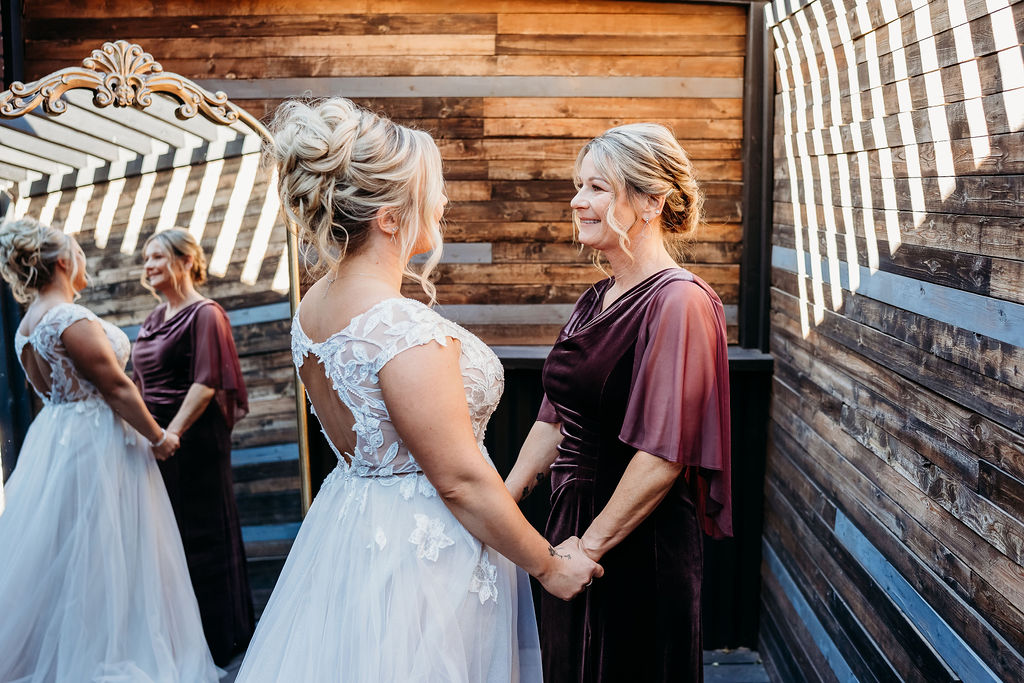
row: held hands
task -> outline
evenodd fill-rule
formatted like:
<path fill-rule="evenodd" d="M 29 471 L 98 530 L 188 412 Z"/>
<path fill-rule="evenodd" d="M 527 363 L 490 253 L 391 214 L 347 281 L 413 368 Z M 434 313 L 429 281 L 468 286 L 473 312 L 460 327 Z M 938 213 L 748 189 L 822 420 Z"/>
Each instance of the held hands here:
<path fill-rule="evenodd" d="M 601 566 L 589 558 L 580 545 L 580 538 L 571 536 L 556 547 L 548 547 L 552 560 L 549 571 L 537 578 L 549 593 L 563 600 L 569 600 L 584 590 L 594 579 L 603 576 L 604 571 Z"/>
<path fill-rule="evenodd" d="M 165 431 L 163 439 L 152 445 L 152 451 L 157 460 L 161 461 L 168 460 L 180 446 L 180 437 L 175 432 L 169 431 Z"/>

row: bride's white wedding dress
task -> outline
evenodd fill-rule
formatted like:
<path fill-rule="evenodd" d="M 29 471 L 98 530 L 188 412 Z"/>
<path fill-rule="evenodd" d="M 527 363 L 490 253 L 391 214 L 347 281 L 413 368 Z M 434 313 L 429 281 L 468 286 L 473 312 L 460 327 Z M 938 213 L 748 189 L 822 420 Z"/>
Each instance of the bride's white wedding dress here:
<path fill-rule="evenodd" d="M 18 334 L 14 342 L 20 360 L 26 343 L 49 365 L 52 379 L 46 390 L 36 389 L 44 405 L 28 431 L 13 473 L 6 486 L 7 506 L 0 519 L 0 683 L 196 683 L 217 681 L 218 675 L 206 643 L 175 519 L 160 475 L 147 441 L 112 411 L 94 386 L 79 374 L 63 346 L 60 335 L 76 320 L 100 320 L 83 306 L 62 303 L 47 311 L 28 337 Z M 122 331 L 105 321 L 100 321 L 123 368 L 131 345 Z"/>
<path fill-rule="evenodd" d="M 253 639 L 237 682 L 330 683 L 479 683 L 541 680 L 539 646 L 528 577 L 508 560 L 473 537 L 448 510 L 393 427 L 377 379 L 382 366 L 404 350 L 434 341 L 446 346 L 453 338 L 461 343 L 461 371 L 475 435 L 484 459 L 483 434 L 503 389 L 503 370 L 498 358 L 479 339 L 422 304 L 408 299 L 386 299 L 353 319 L 345 329 L 316 344 L 302 330 L 297 312 L 292 322 L 292 353 L 297 368 L 308 362 L 319 363 L 353 417 L 356 442 L 348 465 L 332 443 L 340 464 L 325 480 L 305 519 Z"/>

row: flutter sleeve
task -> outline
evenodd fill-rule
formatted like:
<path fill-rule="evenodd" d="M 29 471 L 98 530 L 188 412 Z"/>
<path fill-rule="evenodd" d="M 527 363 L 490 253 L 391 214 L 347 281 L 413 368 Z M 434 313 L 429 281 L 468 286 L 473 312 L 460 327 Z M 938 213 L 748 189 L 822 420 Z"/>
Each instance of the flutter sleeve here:
<path fill-rule="evenodd" d="M 625 444 L 685 467 L 684 473 L 704 531 L 716 539 L 732 535 L 729 388 L 726 331 L 723 306 L 712 290 L 696 282 L 679 281 L 667 285 L 652 304 L 638 338 L 631 388 L 620 438 Z"/>
<path fill-rule="evenodd" d="M 541 405 L 537 416 L 536 421 L 541 422 L 556 424 L 561 422 L 556 410 L 545 394 L 542 399 Z"/>
<path fill-rule="evenodd" d="M 234 424 L 248 413 L 247 393 L 236 348 L 232 337 L 229 319 L 224 311 L 218 304 L 212 302 L 200 307 L 196 314 L 193 325 L 193 354 L 191 371 L 192 381 L 213 388 L 216 392 L 214 397 L 230 429 Z"/>

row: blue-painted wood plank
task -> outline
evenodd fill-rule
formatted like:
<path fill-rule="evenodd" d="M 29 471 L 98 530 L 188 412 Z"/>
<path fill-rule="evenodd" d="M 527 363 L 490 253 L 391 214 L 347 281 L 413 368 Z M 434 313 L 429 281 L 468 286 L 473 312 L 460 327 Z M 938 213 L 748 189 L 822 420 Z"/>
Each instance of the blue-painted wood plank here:
<path fill-rule="evenodd" d="M 913 588 L 903 577 L 841 511 L 837 510 L 834 531 L 837 538 L 908 617 L 917 629 L 949 667 L 964 681 L 1000 681 L 998 677 L 970 647 Z M 1004 643 L 1005 647 L 1010 648 L 1009 643 Z"/>
<path fill-rule="evenodd" d="M 260 525 L 252 526 L 243 526 L 241 530 L 242 532 L 243 542 L 261 542 L 294 540 L 302 523 L 288 523 L 286 524 Z"/>
<path fill-rule="evenodd" d="M 213 92 L 224 90 L 232 99 L 284 98 L 308 91 L 314 97 L 344 94 L 348 97 L 650 97 L 714 98 L 743 97 L 743 80 L 739 78 L 707 77 L 611 76 L 575 76 L 408 76 L 269 78 L 251 79 L 204 79 L 196 82 Z"/>
<path fill-rule="evenodd" d="M 882 271 L 871 272 L 866 266 L 859 266 L 860 283 L 855 293 L 970 331 L 1018 346 L 1024 346 L 1024 305 L 981 295 Z M 786 247 L 773 246 L 772 251 L 772 266 L 797 274 L 798 258 L 803 258 L 806 272 L 811 272 L 811 256 Z M 842 288 L 850 291 L 849 264 L 840 261 L 840 279 Z M 821 271 L 824 284 L 831 284 L 830 271 L 827 261 L 821 260 Z"/>
<path fill-rule="evenodd" d="M 838 680 L 845 683 L 856 683 L 857 679 L 822 624 L 769 543 L 765 539 L 762 544 L 763 548 L 763 555 L 770 570 L 776 577 L 790 603 Z"/>
<path fill-rule="evenodd" d="M 241 466 L 284 461 L 298 460 L 299 455 L 298 444 L 294 443 L 279 444 L 275 445 L 233 450 L 231 456 L 232 466 Z"/>

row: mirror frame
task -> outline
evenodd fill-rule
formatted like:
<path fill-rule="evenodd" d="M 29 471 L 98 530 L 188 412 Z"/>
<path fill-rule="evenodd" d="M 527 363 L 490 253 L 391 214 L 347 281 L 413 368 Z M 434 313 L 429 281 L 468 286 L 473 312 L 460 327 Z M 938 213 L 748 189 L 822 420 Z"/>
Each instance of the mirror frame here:
<path fill-rule="evenodd" d="M 91 91 L 93 104 L 98 108 L 106 107 L 144 109 L 152 104 L 154 94 L 164 94 L 176 100 L 175 117 L 184 122 L 199 116 L 219 125 L 243 124 L 259 135 L 263 142 L 271 140 L 270 132 L 258 119 L 231 102 L 223 91 L 211 93 L 189 79 L 171 72 L 165 72 L 161 64 L 139 45 L 122 40 L 105 43 L 77 66 L 59 70 L 31 83 L 14 82 L 7 91 L 0 93 L 0 117 L 7 119 L 19 118 L 39 108 L 51 115 L 58 116 L 67 109 L 67 103 L 61 96 L 69 90 L 80 89 Z M 304 517 L 312 502 L 307 417 L 304 387 L 293 368 L 302 512 Z M 290 310 L 293 316 L 299 302 L 300 284 L 297 239 L 295 231 L 284 215 L 286 228 Z"/>

